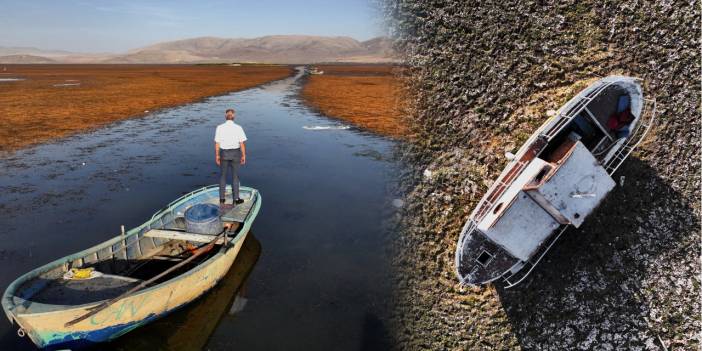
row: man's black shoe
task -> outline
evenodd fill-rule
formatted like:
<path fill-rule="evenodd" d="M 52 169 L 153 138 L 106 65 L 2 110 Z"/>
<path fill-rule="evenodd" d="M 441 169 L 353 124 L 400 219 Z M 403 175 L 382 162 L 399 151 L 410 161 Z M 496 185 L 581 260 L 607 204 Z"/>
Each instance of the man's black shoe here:
<path fill-rule="evenodd" d="M 242 199 L 237 199 L 236 201 L 235 199 L 235 204 L 240 204 L 244 203 L 244 200 Z"/>

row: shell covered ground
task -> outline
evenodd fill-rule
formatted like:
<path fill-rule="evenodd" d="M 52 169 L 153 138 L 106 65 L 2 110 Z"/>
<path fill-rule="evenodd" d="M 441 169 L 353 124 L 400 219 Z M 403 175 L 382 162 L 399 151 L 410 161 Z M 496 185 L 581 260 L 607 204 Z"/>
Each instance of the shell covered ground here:
<path fill-rule="evenodd" d="M 302 91 L 302 96 L 306 102 L 327 116 L 345 121 L 364 129 L 372 131 L 385 136 L 400 137 L 406 132 L 404 121 L 402 120 L 398 103 L 401 90 L 401 82 L 397 75 L 401 68 L 391 65 L 367 65 L 355 64 L 353 65 L 320 65 L 316 67 L 325 73 L 321 75 L 309 75 Z"/>
<path fill-rule="evenodd" d="M 408 104 L 410 139 L 399 152 L 407 166 L 398 191 L 405 205 L 398 219 L 400 232 L 394 246 L 397 291 L 393 319 L 394 338 L 400 349 L 651 350 L 692 350 L 700 348 L 700 150 L 700 10 L 698 2 L 666 1 L 603 2 L 587 1 L 489 1 L 485 2 L 396 0 L 385 2 L 385 9 L 408 68 L 404 77 L 412 97 Z M 481 196 L 505 165 L 504 152 L 515 151 L 547 117 L 547 110 L 555 110 L 592 80 L 615 73 L 643 78 L 646 98 L 656 98 L 658 121 L 640 147 L 613 176 L 619 185 L 580 229 L 570 228 L 523 285 L 507 290 L 498 285 L 473 288 L 460 286 L 454 272 L 454 253 L 462 225 Z"/>
<path fill-rule="evenodd" d="M 237 66 L 215 65 L 3 65 L 0 74 L 0 151 L 7 151 L 61 137 L 131 117 L 142 116 L 155 109 L 176 106 L 207 97 L 245 89 L 291 75 L 293 70 L 288 66 L 270 65 L 247 65 Z"/>

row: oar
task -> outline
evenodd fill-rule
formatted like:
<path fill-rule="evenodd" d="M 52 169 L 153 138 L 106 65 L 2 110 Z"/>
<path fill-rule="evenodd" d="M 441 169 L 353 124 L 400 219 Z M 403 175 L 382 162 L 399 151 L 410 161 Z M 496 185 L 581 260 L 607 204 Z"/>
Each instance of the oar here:
<path fill-rule="evenodd" d="M 91 311 L 64 324 L 64 327 L 69 327 L 86 319 L 89 318 L 120 300 L 130 295 L 181 267 L 192 261 L 199 256 L 211 250 L 215 243 L 222 235 L 226 235 L 227 228 L 220 233 L 209 243 L 205 246 L 199 249 L 191 256 L 159 274 L 156 276 L 148 280 L 143 282 L 124 293 L 97 306 L 93 307 Z"/>

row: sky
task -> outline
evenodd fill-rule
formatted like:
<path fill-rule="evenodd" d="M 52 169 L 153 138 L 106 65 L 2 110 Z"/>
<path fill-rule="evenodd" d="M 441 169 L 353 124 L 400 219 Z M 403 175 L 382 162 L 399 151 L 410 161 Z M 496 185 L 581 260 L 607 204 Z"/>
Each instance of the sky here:
<path fill-rule="evenodd" d="M 92 0 L 0 0 L 0 46 L 12 46 L 33 47 L 50 50 L 65 50 L 79 52 L 104 52 L 117 53 L 163 41 L 205 36 L 232 38 L 248 38 L 278 34 L 292 34 L 338 36 L 349 36 L 359 40 L 366 40 L 384 34 L 381 18 L 372 0 L 238 0 L 234 1 L 126 0 L 118 1 Z"/>

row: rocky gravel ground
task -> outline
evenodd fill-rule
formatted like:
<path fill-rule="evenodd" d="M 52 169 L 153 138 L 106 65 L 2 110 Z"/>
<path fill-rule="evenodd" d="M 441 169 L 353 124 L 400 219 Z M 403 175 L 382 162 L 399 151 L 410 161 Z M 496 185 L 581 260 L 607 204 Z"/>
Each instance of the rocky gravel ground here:
<path fill-rule="evenodd" d="M 412 142 L 404 145 L 398 154 L 409 167 L 402 177 L 398 192 L 405 204 L 398 219 L 402 235 L 398 235 L 394 246 L 397 293 L 392 321 L 395 341 L 400 349 L 653 350 L 695 350 L 700 344 L 700 3 L 677 1 L 445 1 L 387 0 L 384 7 L 406 64 L 407 106 Z M 658 121 L 642 145 L 614 175 L 619 185 L 580 229 L 570 229 L 523 285 L 507 290 L 497 285 L 477 288 L 461 287 L 454 273 L 454 250 L 464 220 L 505 164 L 504 151 L 515 151 L 547 117 L 547 110 L 555 110 L 590 81 L 611 74 L 635 75 L 644 79 L 646 96 L 658 100 Z"/>

